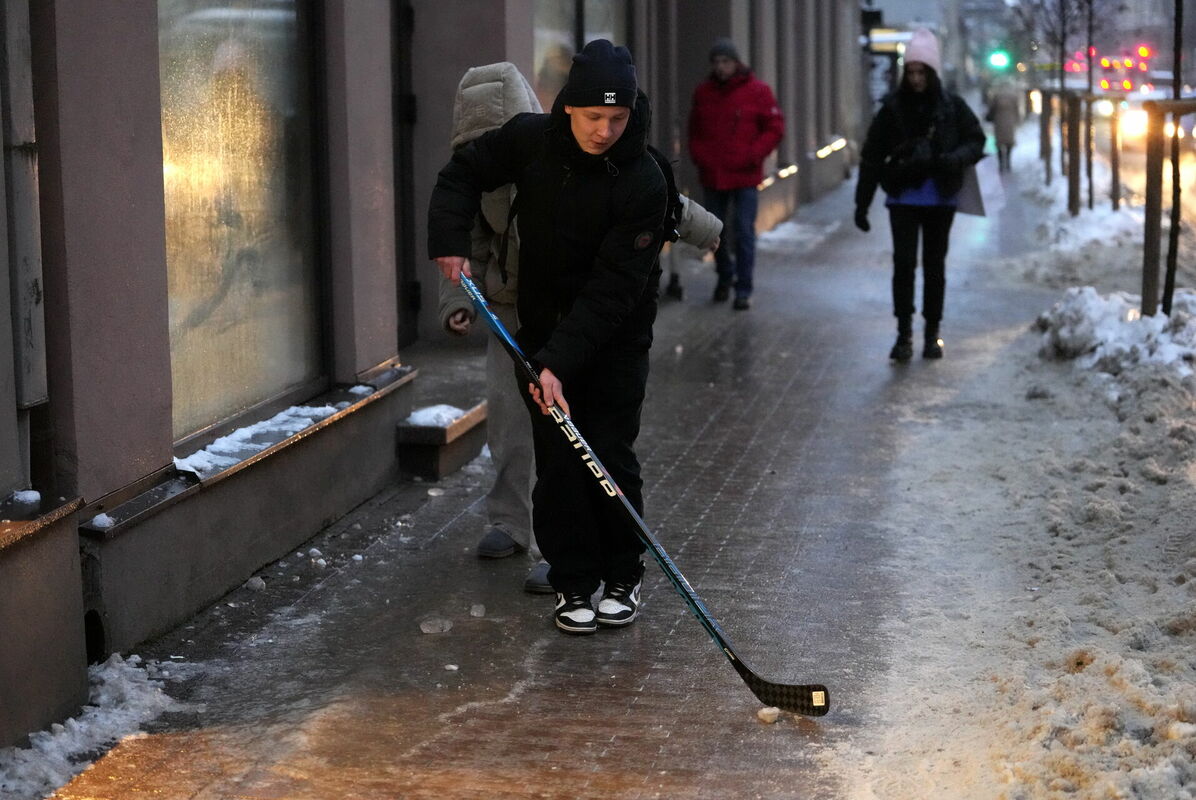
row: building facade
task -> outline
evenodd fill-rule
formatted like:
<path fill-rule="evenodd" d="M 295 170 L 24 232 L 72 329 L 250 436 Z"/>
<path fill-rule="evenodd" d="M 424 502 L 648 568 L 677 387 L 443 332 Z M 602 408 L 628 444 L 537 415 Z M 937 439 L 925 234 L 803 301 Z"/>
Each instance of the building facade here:
<path fill-rule="evenodd" d="M 517 64 L 549 106 L 580 43 L 600 35 L 629 45 L 654 106 L 653 143 L 677 159 L 681 189 L 699 191 L 684 145 L 691 90 L 706 75 L 708 47 L 717 36 L 731 36 L 760 77 L 773 86 L 789 126 L 761 189 L 760 226 L 769 228 L 845 178 L 868 115 L 857 7 L 842 0 L 194 0 L 4 0 L 0 94 L 5 152 L 0 232 L 9 280 L 0 286 L 0 311 L 13 321 L 0 331 L 0 638 L 0 747 L 71 714 L 86 700 L 86 665 L 172 628 L 396 479 L 395 426 L 410 412 L 410 387 L 420 376 L 403 364 L 402 349 L 420 337 L 436 336 L 436 272 L 425 256 L 425 214 L 438 169 L 448 158 L 453 95 L 467 67 L 504 60 Z"/>

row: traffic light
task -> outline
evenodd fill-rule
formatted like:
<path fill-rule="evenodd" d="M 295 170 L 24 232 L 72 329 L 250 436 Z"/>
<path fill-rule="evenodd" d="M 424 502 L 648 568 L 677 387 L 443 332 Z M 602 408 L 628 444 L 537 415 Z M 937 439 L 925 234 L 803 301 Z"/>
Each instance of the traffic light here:
<path fill-rule="evenodd" d="M 995 69 L 1000 70 L 1006 69 L 1010 66 L 1011 60 L 1008 52 L 1001 50 L 995 50 L 989 56 L 988 61 L 990 66 Z"/>

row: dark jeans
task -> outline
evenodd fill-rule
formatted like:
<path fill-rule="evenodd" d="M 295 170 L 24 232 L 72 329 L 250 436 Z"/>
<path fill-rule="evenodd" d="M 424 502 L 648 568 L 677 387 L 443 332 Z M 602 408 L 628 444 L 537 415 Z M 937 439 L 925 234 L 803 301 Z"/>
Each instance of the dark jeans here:
<path fill-rule="evenodd" d="M 914 298 L 919 232 L 922 236 L 923 294 L 923 318 L 936 329 L 942 318 L 945 292 L 945 261 L 948 250 L 948 239 L 955 212 L 955 207 L 894 205 L 889 207 L 894 253 L 894 270 L 892 280 L 892 293 L 895 316 L 909 318 L 915 313 Z"/>
<path fill-rule="evenodd" d="M 717 190 L 705 188 L 704 206 L 725 224 L 722 236 L 723 243 L 715 253 L 715 257 L 719 286 L 734 286 L 736 296 L 750 296 L 752 292 L 756 242 L 755 225 L 758 207 L 758 189 L 754 186 L 746 188 L 727 190 Z M 732 261 L 730 248 L 726 246 L 729 234 L 734 243 L 735 257 Z M 728 221 L 729 206 L 734 216 Z"/>
<path fill-rule="evenodd" d="M 644 548 L 617 497 L 610 497 L 582 459 L 582 449 L 574 448 L 551 417 L 543 415 L 527 395 L 526 382 L 520 378 L 520 390 L 531 412 L 536 465 L 536 482 L 532 493 L 534 538 L 550 567 L 548 579 L 557 592 L 592 594 L 601 583 L 633 578 Z M 636 511 L 643 515 L 642 482 L 639 462 L 633 447 L 638 434 L 649 364 L 648 351 L 600 354 L 581 377 L 562 386 L 575 425 Z"/>

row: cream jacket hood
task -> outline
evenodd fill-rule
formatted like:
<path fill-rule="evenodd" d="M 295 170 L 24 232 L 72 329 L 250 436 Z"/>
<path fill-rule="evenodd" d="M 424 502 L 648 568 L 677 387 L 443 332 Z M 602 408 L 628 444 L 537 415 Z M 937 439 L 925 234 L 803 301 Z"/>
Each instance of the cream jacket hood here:
<path fill-rule="evenodd" d="M 500 127 L 518 113 L 543 113 L 532 87 L 515 65 L 507 61 L 469 68 L 460 81 L 454 104 L 451 146 L 456 149 L 489 131 Z M 497 264 L 501 235 L 506 230 L 514 188 L 509 186 L 482 195 L 481 211 L 488 226 L 497 235 L 491 236 L 480 224 L 474 227 L 473 254 L 470 260 L 471 272 L 490 302 L 513 304 L 516 300 L 518 263 L 518 240 L 515 230 L 510 237 L 506 262 L 507 280 L 504 284 Z M 445 328 L 448 317 L 458 309 L 472 310 L 472 306 L 461 290 L 442 278 L 440 289 L 440 321 Z"/>

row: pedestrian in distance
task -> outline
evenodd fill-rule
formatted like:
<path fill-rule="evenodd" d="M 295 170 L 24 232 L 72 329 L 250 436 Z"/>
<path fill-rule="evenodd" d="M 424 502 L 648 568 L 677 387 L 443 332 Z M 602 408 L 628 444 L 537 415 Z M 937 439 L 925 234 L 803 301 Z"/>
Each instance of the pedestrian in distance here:
<path fill-rule="evenodd" d="M 701 251 L 717 252 L 721 242 L 722 221 L 695 201 L 678 192 L 671 162 L 659 151 L 649 144 L 648 151 L 652 154 L 666 179 L 669 199 L 669 213 L 666 219 L 666 241 L 672 242 L 675 248 L 676 242 L 681 241 Z M 670 270 L 669 281 L 664 290 L 663 295 L 679 300 L 683 299 L 683 289 L 676 266 L 677 250 L 671 248 L 667 259 Z"/>
<path fill-rule="evenodd" d="M 863 147 L 855 196 L 855 225 L 864 232 L 869 232 L 868 210 L 879 184 L 886 192 L 893 243 L 892 299 L 899 334 L 889 356 L 893 361 L 906 362 L 913 356 L 912 328 L 919 235 L 922 240 L 924 342 L 922 357 L 934 360 L 943 356 L 943 343 L 940 333 L 946 283 L 945 272 L 949 236 L 966 170 L 982 157 L 986 137 L 977 118 L 962 98 L 944 89 L 940 81 L 941 62 L 937 40 L 929 30 L 916 30 L 905 50 L 905 63 L 900 87 L 884 98 L 869 127 Z"/>
<path fill-rule="evenodd" d="M 639 616 L 644 547 L 624 511 L 608 495 L 547 415 L 555 407 L 570 415 L 633 507 L 643 516 L 642 479 L 634 447 L 644 398 L 660 277 L 659 252 L 667 234 L 668 186 L 656 159 L 646 150 L 651 106 L 639 87 L 630 51 L 600 38 L 587 44 L 573 59 L 567 80 L 548 114 L 521 114 L 459 148 L 439 174 L 429 207 L 429 254 L 445 277 L 458 284 L 462 274 L 470 276 L 471 233 L 483 193 L 513 183 L 517 190 L 512 215 L 519 234 L 518 343 L 537 369 L 542 393 L 532 385 L 523 385 L 532 422 L 536 476 L 532 499 L 533 535 L 550 566 L 548 578 L 556 594 L 553 622 L 565 633 L 586 634 L 631 623 Z M 601 585 L 604 589 L 596 610 L 591 599 Z"/>
<path fill-rule="evenodd" d="M 784 119 L 771 88 L 756 77 L 750 67 L 742 62 L 735 44 L 728 38 L 717 39 L 709 52 L 710 74 L 694 91 L 688 125 L 688 140 L 690 155 L 698 170 L 705 206 L 727 225 L 732 233 L 734 258 L 725 246 L 715 253 L 717 282 L 713 297 L 714 302 L 725 302 L 734 289 L 733 309 L 740 310 L 750 309 L 755 257 L 755 224 L 758 206 L 758 186 L 763 179 L 763 162 L 776 148 L 784 135 Z"/>
<path fill-rule="evenodd" d="M 1021 121 L 1020 102 L 1020 94 L 1014 86 L 1006 80 L 994 87 L 989 98 L 986 120 L 992 123 L 998 158 L 999 172 L 1008 172 L 1011 168 L 1011 152 L 1015 143 L 1015 132 Z"/>
<path fill-rule="evenodd" d="M 531 526 L 531 493 L 534 462 L 530 423 L 519 389 L 510 378 L 511 362 L 498 340 L 489 337 L 486 356 L 487 438 L 496 477 L 485 499 L 487 527 L 475 550 L 480 558 L 497 559 L 527 552 L 539 557 Z M 507 227 L 513 199 L 513 185 L 507 185 L 482 195 L 479 214 L 471 231 L 471 264 L 475 278 L 495 315 L 511 330 L 517 329 L 518 235 Z M 454 103 L 451 145 L 454 151 L 488 131 L 496 129 L 517 113 L 539 113 L 543 111 L 532 87 L 514 64 L 503 62 L 470 68 L 461 79 Z M 467 336 L 477 313 L 461 289 L 442 275 L 440 279 L 439 316 L 444 331 L 457 336 Z M 529 571 L 523 588 L 531 593 L 553 593 L 547 579 L 548 563 L 541 558 Z"/>

